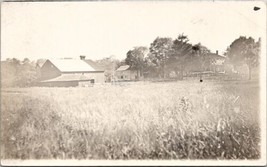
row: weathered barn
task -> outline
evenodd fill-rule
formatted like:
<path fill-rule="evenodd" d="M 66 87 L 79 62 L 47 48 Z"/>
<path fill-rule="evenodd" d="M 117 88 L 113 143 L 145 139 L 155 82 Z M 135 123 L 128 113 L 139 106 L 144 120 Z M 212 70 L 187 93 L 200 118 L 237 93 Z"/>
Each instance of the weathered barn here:
<path fill-rule="evenodd" d="M 129 65 L 124 65 L 122 66 L 121 66 L 116 70 L 115 75 L 117 81 L 125 81 L 136 80 L 138 76 L 137 75 L 137 71 L 135 70 L 131 70 Z"/>
<path fill-rule="evenodd" d="M 105 82 L 105 80 L 104 71 L 95 67 L 98 65 L 94 65 L 94 62 L 90 60 L 78 59 L 65 59 L 53 60 L 51 59 L 46 61 L 40 69 L 41 78 L 40 79 L 39 85 L 42 86 L 88 86 L 94 83 L 101 83 Z"/>

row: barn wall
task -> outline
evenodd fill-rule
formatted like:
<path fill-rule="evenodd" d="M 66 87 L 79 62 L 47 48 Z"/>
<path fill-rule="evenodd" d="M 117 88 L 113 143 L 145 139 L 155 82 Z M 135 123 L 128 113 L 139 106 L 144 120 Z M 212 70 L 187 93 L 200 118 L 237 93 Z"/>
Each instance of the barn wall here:
<path fill-rule="evenodd" d="M 46 80 L 50 79 L 55 78 L 61 75 L 61 73 L 48 59 L 41 68 L 40 70 L 41 80 Z"/>
<path fill-rule="evenodd" d="M 90 81 L 79 81 L 78 85 L 80 86 L 78 87 L 89 87 L 93 86 L 93 83 Z"/>
<path fill-rule="evenodd" d="M 87 79 L 94 79 L 94 82 L 97 83 L 103 83 L 105 82 L 105 78 L 104 71 L 102 72 L 72 72 L 74 73 L 70 72 L 64 73 L 65 74 L 72 74 L 83 75 L 87 77 L 89 78 Z"/>
<path fill-rule="evenodd" d="M 59 81 L 55 82 L 51 82 L 39 83 L 38 87 L 39 86 L 50 87 L 75 87 L 79 85 L 80 84 L 76 81 L 72 81 L 64 82 Z"/>
<path fill-rule="evenodd" d="M 91 78 L 89 79 L 94 79 L 94 82 L 97 83 L 104 83 L 105 81 L 105 77 L 104 72 L 96 72 L 92 73 L 84 73 L 85 76 Z"/>

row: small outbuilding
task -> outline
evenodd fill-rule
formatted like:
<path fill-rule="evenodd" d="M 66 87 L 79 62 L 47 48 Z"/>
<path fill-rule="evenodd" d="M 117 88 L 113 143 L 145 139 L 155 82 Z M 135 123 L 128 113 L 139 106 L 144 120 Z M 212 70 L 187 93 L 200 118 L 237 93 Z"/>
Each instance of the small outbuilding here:
<path fill-rule="evenodd" d="M 115 75 L 117 81 L 124 81 L 137 80 L 137 71 L 135 70 L 131 70 L 130 66 L 128 65 L 125 65 L 121 66 L 116 70 Z"/>

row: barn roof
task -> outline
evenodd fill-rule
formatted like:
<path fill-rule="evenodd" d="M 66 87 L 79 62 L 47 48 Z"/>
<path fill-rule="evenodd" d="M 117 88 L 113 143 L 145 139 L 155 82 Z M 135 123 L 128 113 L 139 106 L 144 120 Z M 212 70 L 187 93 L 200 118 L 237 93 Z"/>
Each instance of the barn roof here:
<path fill-rule="evenodd" d="M 38 61 L 37 59 L 36 66 L 37 67 L 42 67 L 47 60 L 45 59 L 39 59 Z"/>
<path fill-rule="evenodd" d="M 104 67 L 101 66 L 95 62 L 89 59 L 87 59 L 83 61 L 85 61 L 85 62 L 97 71 L 104 71 Z"/>
<path fill-rule="evenodd" d="M 59 82 L 74 81 L 87 81 L 91 79 L 91 78 L 88 77 L 84 75 L 80 74 L 63 74 L 58 77 L 52 79 L 41 81 L 42 82 Z"/>
<path fill-rule="evenodd" d="M 77 72 L 94 71 L 98 71 L 94 69 L 94 68 L 84 61 L 79 59 L 50 59 L 52 60 L 48 60 L 53 64 L 62 72 Z"/>
<path fill-rule="evenodd" d="M 116 71 L 124 71 L 129 69 L 131 67 L 128 65 L 122 65 L 124 66 L 120 66 Z"/>

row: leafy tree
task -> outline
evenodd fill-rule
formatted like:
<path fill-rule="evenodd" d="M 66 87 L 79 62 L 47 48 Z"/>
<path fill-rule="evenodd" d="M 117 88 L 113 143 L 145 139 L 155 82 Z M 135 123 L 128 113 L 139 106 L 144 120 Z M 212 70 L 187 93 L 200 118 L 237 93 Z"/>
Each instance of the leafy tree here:
<path fill-rule="evenodd" d="M 27 64 L 31 62 L 30 61 L 28 58 L 24 58 L 22 62 L 23 64 Z"/>
<path fill-rule="evenodd" d="M 150 77 L 154 78 L 159 76 L 158 68 L 156 62 L 153 62 L 155 59 L 154 55 L 153 55 L 149 52 L 145 58 L 144 63 L 145 65 L 144 66 L 143 73 L 144 77 Z"/>
<path fill-rule="evenodd" d="M 113 57 L 114 56 L 109 56 L 111 57 L 104 58 L 100 60 L 97 60 L 96 62 L 99 66 L 103 67 L 105 71 L 104 73 L 107 80 L 109 82 L 113 79 L 114 79 L 115 70 L 121 65 L 121 62 Z"/>
<path fill-rule="evenodd" d="M 213 64 L 215 63 L 215 57 L 211 56 L 210 55 L 211 52 L 210 51 L 208 48 L 202 45 L 200 44 L 202 43 L 199 43 L 195 45 L 192 48 L 193 52 L 196 57 L 197 63 L 195 65 L 199 70 L 200 71 L 205 71 L 207 67 L 209 67 Z"/>
<path fill-rule="evenodd" d="M 227 48 L 226 55 L 229 59 L 234 65 L 239 65 L 244 63 L 248 66 L 249 72 L 248 76 L 249 75 L 248 79 L 250 80 L 251 78 L 251 70 L 259 65 L 259 57 L 261 44 L 261 40 L 259 38 L 259 41 L 255 42 L 255 40 L 251 37 L 247 38 L 243 36 L 240 36 L 239 38 L 233 41 L 231 45 Z"/>
<path fill-rule="evenodd" d="M 1 61 L 1 86 L 4 87 L 10 87 L 14 86 L 14 85 L 16 78 L 15 79 L 16 70 L 12 63 L 12 59 L 8 59 L 5 61 Z"/>
<path fill-rule="evenodd" d="M 140 46 L 142 47 L 134 47 L 134 49 L 133 50 L 129 50 L 127 53 L 127 58 L 125 59 L 125 63 L 131 67 L 131 69 L 136 70 L 137 72 L 137 77 L 139 80 L 140 76 L 143 76 L 143 70 L 146 64 L 145 63 L 145 57 L 148 51 L 148 48 L 144 47 Z"/>
<path fill-rule="evenodd" d="M 189 41 L 188 37 L 182 34 L 183 35 L 179 35 L 177 39 L 174 40 L 172 45 L 170 57 L 169 55 L 167 62 L 168 68 L 174 71 L 175 71 L 176 75 L 179 76 L 179 79 L 183 79 L 183 73 L 188 61 L 190 61 L 190 59 L 192 56 L 192 45 L 189 43 L 187 42 Z"/>
<path fill-rule="evenodd" d="M 177 40 L 183 42 L 188 43 L 189 41 L 189 39 L 187 35 L 185 35 L 182 33 L 183 34 L 179 34 Z"/>
<path fill-rule="evenodd" d="M 18 81 L 18 85 L 21 86 L 29 86 L 36 81 L 37 77 L 37 72 L 35 67 L 36 66 L 32 64 L 28 58 L 25 58 L 22 62 L 19 67 L 21 69 L 19 73 Z"/>
<path fill-rule="evenodd" d="M 194 56 L 195 61 L 192 62 L 195 63 L 190 65 L 195 67 L 194 68 L 194 69 L 199 72 L 203 72 L 206 70 L 210 70 L 210 68 L 216 61 L 216 57 L 212 56 L 211 56 L 210 52 L 211 53 L 209 49 L 201 44 L 202 43 L 197 43 L 199 44 L 195 44 L 192 48 Z M 202 73 L 200 75 L 200 79 L 202 79 Z"/>
<path fill-rule="evenodd" d="M 22 61 L 19 60 L 15 58 L 5 61 L 1 62 L 1 76 L 2 86 L 9 87 L 20 86 L 24 87 L 25 86 L 29 86 L 37 79 L 37 75 L 36 71 L 35 66 L 33 63 L 32 64 L 28 58 L 27 60 L 27 58 Z"/>
<path fill-rule="evenodd" d="M 164 37 L 164 38 L 157 37 L 151 44 L 149 49 L 150 51 L 150 57 L 149 55 L 150 62 L 154 64 L 157 69 L 159 75 L 161 73 L 158 71 L 162 71 L 161 77 L 162 75 L 164 79 L 166 75 L 165 69 L 166 67 L 166 63 L 170 53 L 172 45 L 172 40 L 173 39 Z"/>

